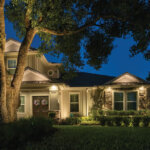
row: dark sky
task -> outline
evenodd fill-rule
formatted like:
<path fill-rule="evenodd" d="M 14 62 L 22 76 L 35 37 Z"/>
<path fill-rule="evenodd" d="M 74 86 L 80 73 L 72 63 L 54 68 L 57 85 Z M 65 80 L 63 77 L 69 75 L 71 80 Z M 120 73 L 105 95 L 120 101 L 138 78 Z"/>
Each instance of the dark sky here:
<path fill-rule="evenodd" d="M 115 47 L 112 52 L 108 59 L 108 60 L 107 64 L 102 65 L 102 68 L 98 70 L 96 70 L 91 67 L 87 65 L 82 69 L 80 71 L 92 73 L 100 74 L 117 76 L 126 72 L 132 73 L 133 74 L 144 79 L 148 76 L 148 72 L 150 71 L 150 61 L 146 61 L 141 54 L 136 56 L 132 58 L 128 55 L 130 55 L 129 50 L 130 46 L 132 45 L 134 41 L 130 37 L 127 39 L 116 39 L 114 43 Z M 15 32 L 11 23 L 6 20 L 6 35 L 7 39 L 10 38 L 12 38 L 16 40 L 20 40 L 17 37 Z M 39 43 L 39 41 L 38 37 L 35 37 L 33 42 L 31 46 L 37 48 Z M 48 56 L 46 56 L 48 60 L 53 62 L 54 60 L 50 59 L 52 58 Z"/>

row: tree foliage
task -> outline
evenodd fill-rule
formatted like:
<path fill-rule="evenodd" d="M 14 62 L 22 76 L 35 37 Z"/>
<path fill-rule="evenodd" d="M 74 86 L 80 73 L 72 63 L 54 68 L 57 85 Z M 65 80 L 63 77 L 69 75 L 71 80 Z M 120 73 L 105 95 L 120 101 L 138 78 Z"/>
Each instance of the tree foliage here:
<path fill-rule="evenodd" d="M 70 62 L 71 67 L 74 65 L 78 67 L 83 66 L 84 64 L 83 58 L 86 58 L 88 64 L 98 69 L 100 68 L 103 63 L 107 62 L 107 58 L 110 54 L 113 47 L 112 43 L 115 37 L 121 37 L 125 36 L 132 31 L 133 38 L 137 41 L 137 45 L 132 47 L 131 51 L 133 55 L 137 48 L 144 45 L 142 49 L 147 46 L 147 42 L 143 41 L 141 35 L 142 30 L 144 37 L 146 29 L 143 28 L 148 25 L 146 25 L 147 15 L 144 15 L 147 10 L 147 5 L 146 1 L 142 0 L 104 0 L 106 1 L 100 0 L 79 0 L 66 0 L 62 1 L 58 0 L 13 0 L 8 4 L 6 6 L 6 15 L 8 19 L 12 22 L 16 30 L 19 37 L 23 37 L 26 33 L 27 27 L 36 28 L 38 31 L 38 35 L 41 39 L 41 45 L 38 49 L 43 52 L 48 52 L 50 51 L 58 56 L 61 54 L 66 58 L 62 60 L 66 60 Z M 81 56 L 81 46 L 85 47 L 84 48 L 84 54 L 85 55 Z M 140 32 L 140 36 L 138 36 L 139 30 Z M 140 28 L 142 24 L 143 29 Z M 141 17 L 143 21 L 141 23 Z M 82 46 L 81 43 L 85 43 Z"/>

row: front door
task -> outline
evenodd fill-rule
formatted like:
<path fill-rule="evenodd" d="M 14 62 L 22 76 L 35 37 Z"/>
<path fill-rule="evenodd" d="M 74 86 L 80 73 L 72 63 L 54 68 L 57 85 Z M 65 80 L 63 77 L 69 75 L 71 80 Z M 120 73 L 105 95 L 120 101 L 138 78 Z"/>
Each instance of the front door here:
<path fill-rule="evenodd" d="M 48 108 L 49 100 L 48 102 L 49 98 L 48 96 L 33 96 L 32 102 L 33 110 L 33 116 L 36 117 L 48 117 Z"/>

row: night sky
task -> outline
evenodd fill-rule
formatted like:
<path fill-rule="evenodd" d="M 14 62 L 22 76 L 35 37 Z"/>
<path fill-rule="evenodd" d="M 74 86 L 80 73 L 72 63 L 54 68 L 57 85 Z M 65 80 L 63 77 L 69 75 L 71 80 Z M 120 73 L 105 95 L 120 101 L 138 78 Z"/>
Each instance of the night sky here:
<path fill-rule="evenodd" d="M 117 76 L 122 74 L 126 72 L 132 73 L 133 74 L 144 79 L 148 76 L 148 74 L 150 71 L 150 61 L 146 61 L 142 55 L 140 54 L 136 56 L 131 58 L 129 55 L 130 55 L 129 49 L 130 47 L 134 42 L 132 38 L 130 37 L 126 38 L 128 39 L 116 39 L 114 42 L 114 46 L 115 46 L 111 54 L 108 58 L 108 60 L 107 64 L 103 64 L 101 69 L 97 70 L 87 65 L 82 69 L 80 69 L 80 71 L 85 72 L 100 74 L 106 75 Z M 17 38 L 16 33 L 13 29 L 13 27 L 11 23 L 6 20 L 6 38 L 12 38 L 16 40 L 21 41 Z M 39 45 L 39 40 L 37 36 L 36 36 L 31 46 L 37 48 Z M 56 59 L 51 59 L 53 58 L 47 55 L 46 56 L 48 60 L 49 61 L 53 62 L 55 61 L 56 63 Z"/>

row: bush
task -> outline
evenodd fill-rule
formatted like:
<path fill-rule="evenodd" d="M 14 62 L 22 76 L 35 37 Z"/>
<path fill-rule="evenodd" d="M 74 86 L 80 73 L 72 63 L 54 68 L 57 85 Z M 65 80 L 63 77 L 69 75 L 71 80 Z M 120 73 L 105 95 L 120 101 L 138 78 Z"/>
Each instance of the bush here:
<path fill-rule="evenodd" d="M 79 117 L 69 117 L 71 118 L 67 118 L 63 120 L 61 120 L 60 124 L 63 125 L 76 125 L 81 123 L 81 118 Z"/>
<path fill-rule="evenodd" d="M 114 126 L 131 127 L 150 127 L 150 116 L 100 116 L 94 117 L 94 118 L 90 116 L 91 117 L 72 117 L 65 119 L 60 122 L 61 125 L 80 125 L 78 124 L 85 125 L 93 125 L 110 126 Z"/>
<path fill-rule="evenodd" d="M 48 116 L 50 119 L 55 119 L 56 115 L 56 113 L 54 112 L 50 112 L 49 111 Z"/>
<path fill-rule="evenodd" d="M 92 110 L 90 115 L 94 118 L 98 116 L 141 116 L 139 115 L 144 116 L 150 116 L 150 111 L 149 110 L 145 110 L 135 111 L 136 110 L 123 111 L 109 110 L 106 111 L 102 110 L 98 110 L 94 109 Z"/>
<path fill-rule="evenodd" d="M 56 129 L 52 127 L 52 124 L 50 120 L 43 118 L 31 118 L 27 119 L 21 119 L 12 123 L 6 124 L 2 124 L 0 128 L 0 149 L 2 148 L 9 149 L 16 149 L 21 146 L 23 150 L 23 146 L 30 142 L 37 142 L 41 140 L 43 138 L 48 136 L 52 136 L 52 135 L 56 130 Z"/>
<path fill-rule="evenodd" d="M 98 122 L 99 120 L 100 125 L 105 126 L 119 126 L 134 127 L 149 127 L 150 123 L 150 117 L 148 116 L 99 116 L 101 117 L 97 117 Z"/>

